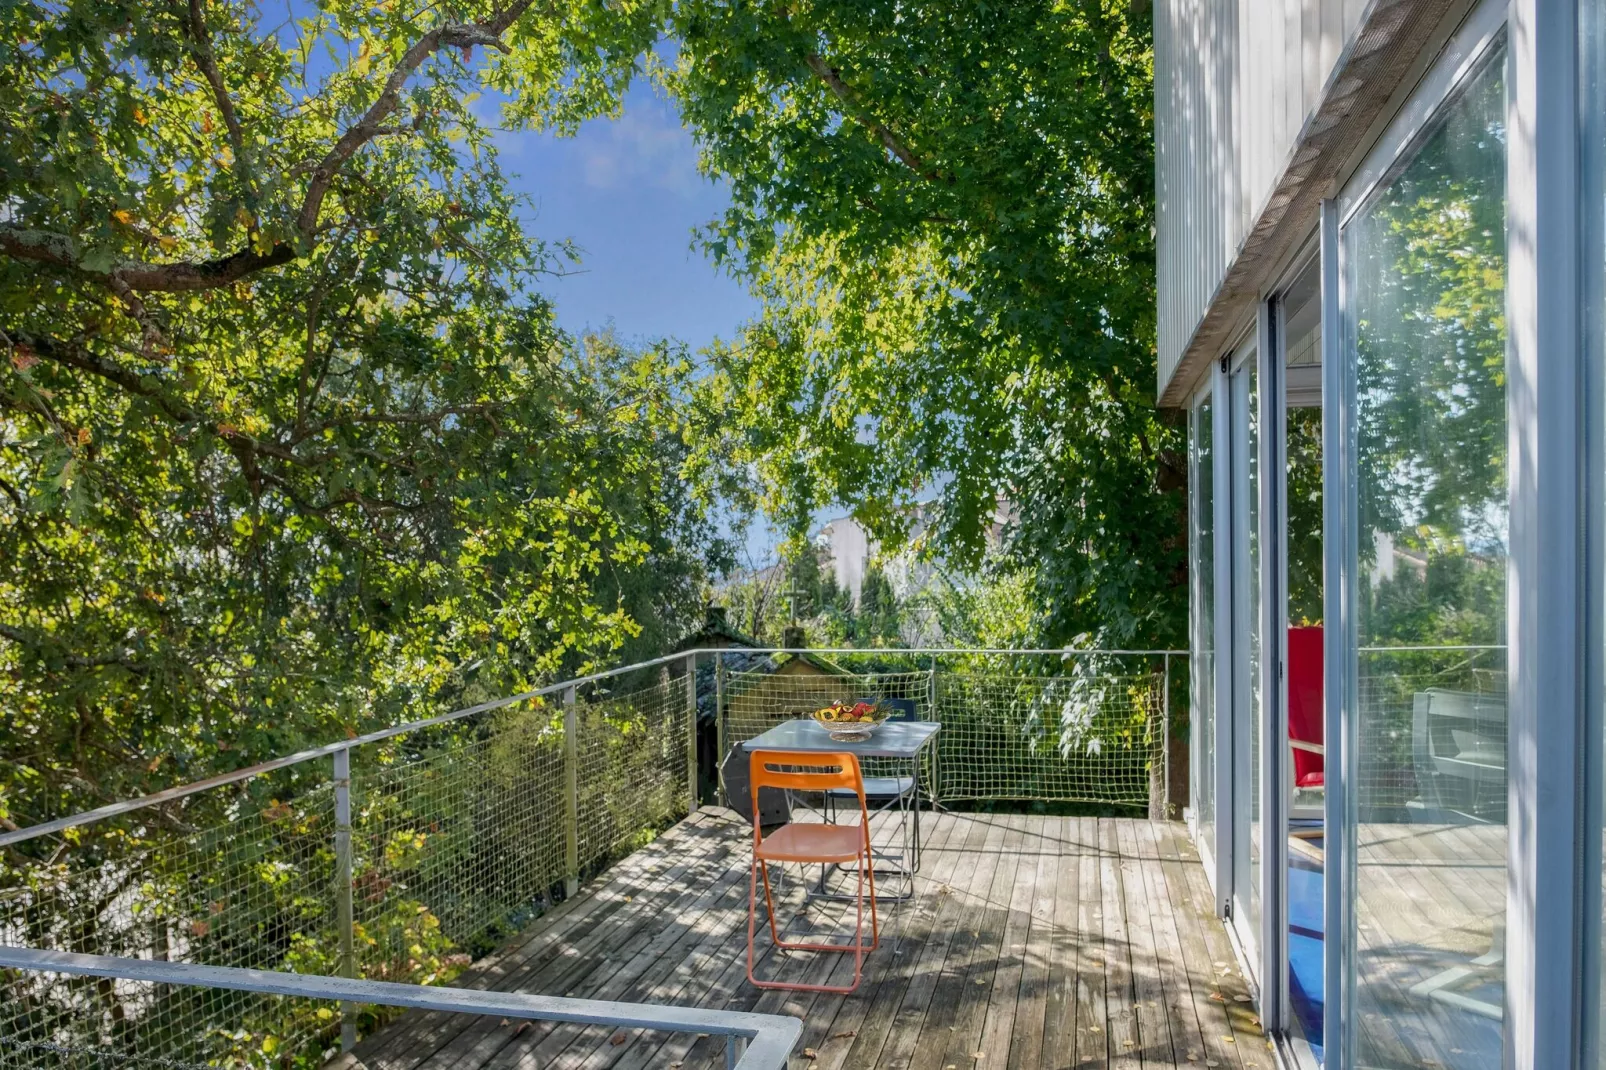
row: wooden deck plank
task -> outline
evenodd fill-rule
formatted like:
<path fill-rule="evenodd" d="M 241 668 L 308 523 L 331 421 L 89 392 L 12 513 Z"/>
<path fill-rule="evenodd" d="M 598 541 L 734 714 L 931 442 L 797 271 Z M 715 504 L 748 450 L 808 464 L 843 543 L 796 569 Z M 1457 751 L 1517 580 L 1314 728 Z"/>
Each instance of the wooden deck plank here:
<path fill-rule="evenodd" d="M 1026 930 L 1022 943 L 1022 962 L 1010 1045 L 1006 1055 L 1009 1065 L 1031 1068 L 1038 1067 L 1042 1057 L 1047 1008 L 1049 976 L 1054 950 L 1055 905 L 1058 880 L 1059 846 L 1050 820 L 1044 815 L 1035 815 L 1028 824 L 1035 861 L 1032 890 L 1026 904 Z"/>
<path fill-rule="evenodd" d="M 1155 851 L 1151 842 L 1141 837 L 1136 820 L 1116 821 L 1118 847 L 1121 857 L 1122 888 L 1132 962 L 1134 1011 L 1136 1020 L 1139 1058 L 1144 1066 L 1174 1065 L 1176 1061 L 1160 965 L 1157 929 L 1166 904 L 1151 897 L 1147 884 L 1147 866 Z"/>
<path fill-rule="evenodd" d="M 1150 905 L 1155 941 L 1155 955 L 1164 991 L 1164 1006 L 1171 1034 L 1171 1058 L 1175 1065 L 1202 1065 L 1205 1050 L 1198 1009 L 1194 999 L 1195 987 L 1188 974 L 1177 912 L 1182 908 L 1172 896 L 1164 868 L 1172 856 L 1168 854 L 1168 831 L 1158 822 L 1140 822 L 1136 831 L 1145 844 L 1144 884 Z"/>
<path fill-rule="evenodd" d="M 1213 1053 L 1210 1057 L 1227 1067 L 1245 1067 L 1244 1053 L 1251 1045 L 1264 1043 L 1256 1026 L 1257 1018 L 1252 1009 L 1247 984 L 1238 965 L 1225 927 L 1215 914 L 1214 897 L 1203 868 L 1195 864 L 1182 867 L 1194 905 L 1193 920 L 1200 939 L 1207 984 L 1211 986 L 1208 998 L 1222 1006 L 1223 1015 L 1206 1034 L 1207 1051 Z"/>
<path fill-rule="evenodd" d="M 684 919 L 694 920 L 701 915 L 698 907 L 708 890 L 704 883 L 719 884 L 730 877 L 729 855 L 721 854 L 719 870 L 711 871 L 698 867 L 688 868 L 678 882 L 663 889 L 658 896 L 646 899 L 641 910 L 622 917 L 596 935 L 587 950 L 572 957 L 557 958 L 527 982 L 531 990 L 580 998 L 608 998 L 599 994 L 622 968 L 630 967 L 636 960 L 628 949 L 638 946 L 653 947 L 667 930 L 674 934 Z M 494 1068 L 544 1066 L 547 1056 L 564 1046 L 583 1028 L 547 1022 L 502 1026 L 495 1030 L 483 1037 L 468 1060 L 455 1056 L 455 1049 L 443 1049 L 439 1058 L 428 1063 L 422 1070 L 447 1070 L 464 1064 Z"/>
<path fill-rule="evenodd" d="M 1241 1062 L 1235 1043 L 1231 1043 L 1230 997 L 1223 993 L 1217 983 L 1219 973 L 1204 934 L 1205 928 L 1222 924 L 1214 915 L 1213 896 L 1184 830 L 1172 825 L 1159 833 L 1165 838 L 1162 853 L 1162 868 L 1175 910 L 1174 919 L 1182 955 L 1182 967 L 1188 977 L 1192 1000 L 1199 1027 L 1203 1060 L 1223 1066 L 1240 1066 Z M 1191 880 L 1191 870 L 1197 870 L 1201 879 L 1197 884 Z"/>
<path fill-rule="evenodd" d="M 731 848 L 708 815 L 700 814 L 668 831 L 650 850 L 637 851 L 599 881 L 526 930 L 507 952 L 482 961 L 457 983 L 462 987 L 542 992 L 532 986 L 552 962 L 561 958 L 583 963 L 616 929 L 650 913 L 654 903 L 699 866 L 722 865 Z M 419 1066 L 441 1051 L 445 1065 L 452 1065 L 501 1024 L 498 1019 L 450 1015 L 408 1015 L 408 1029 L 391 1029 L 359 1046 L 357 1056 L 371 1070 L 404 1070 Z"/>
<path fill-rule="evenodd" d="M 1271 1065 L 1221 923 L 1212 914 L 1203 874 L 1179 825 L 1129 819 L 986 813 L 925 813 L 926 861 L 915 899 L 889 918 L 882 948 L 868 956 L 862 985 L 853 995 L 759 992 L 745 980 L 748 829 L 727 812 L 708 807 L 616 866 L 463 976 L 459 985 L 649 1003 L 799 1014 L 806 1028 L 789 1070 L 958 1070 L 1197 1066 L 1208 1060 L 1243 1070 Z M 408 1014 L 364 1042 L 356 1053 L 366 1070 L 625 1070 L 722 1067 L 723 1043 L 712 1037 L 503 1021 L 487 1017 Z M 846 980 L 852 973 L 851 956 L 773 952 L 761 938 L 759 970 L 787 978 Z M 804 928 L 851 932 L 851 903 L 812 911 L 796 923 Z M 784 912 L 802 904 L 794 875 Z M 897 834 L 877 824 L 877 842 Z"/>
<path fill-rule="evenodd" d="M 1004 829 L 999 861 L 981 907 L 978 936 L 972 948 L 954 1019 L 945 1065 L 966 1066 L 986 1056 L 981 1045 L 993 988 L 1007 950 L 1004 942 L 1009 916 L 1009 904 L 1020 867 L 1023 838 L 1017 819 L 1010 815 L 993 815 Z"/>
<path fill-rule="evenodd" d="M 682 963 L 707 943 L 728 941 L 738 906 L 745 906 L 747 887 L 743 869 L 732 866 L 687 909 L 642 948 L 601 987 L 588 987 L 587 998 L 626 1002 L 654 1001 L 659 983 L 675 975 Z M 618 1048 L 613 1031 L 571 1028 L 554 1032 L 548 1041 L 531 1049 L 529 1061 L 541 1067 L 574 1068 L 598 1050 Z"/>
<path fill-rule="evenodd" d="M 1108 1063 L 1112 1070 L 1138 1070 L 1141 1066 L 1137 1017 L 1134 1002 L 1134 971 L 1131 936 L 1126 916 L 1123 888 L 1123 868 L 1119 847 L 1117 821 L 1100 820 L 1100 880 L 1106 995 L 1106 1035 L 1108 1039 Z"/>
<path fill-rule="evenodd" d="M 847 1061 L 863 1029 L 882 1029 L 882 1034 L 933 934 L 936 911 L 923 912 L 928 897 L 921 896 L 896 908 L 898 915 L 889 928 L 890 941 L 880 962 L 873 965 L 859 991 L 845 996 L 830 996 L 818 1002 L 806 1025 L 800 1047 L 817 1051 L 813 1061 L 816 1070 L 835 1070 L 845 1065 L 863 1065 Z M 951 881 L 960 855 L 948 846 L 964 838 L 963 822 L 951 814 L 934 820 L 922 859 L 923 879 L 941 885 Z M 881 1024 L 873 1023 L 868 1019 L 876 1007 L 886 1007 Z"/>
<path fill-rule="evenodd" d="M 957 1028 L 955 1022 L 969 968 L 982 942 L 981 919 L 985 912 L 985 897 L 990 891 L 995 875 L 1002 865 L 1005 828 L 991 815 L 973 815 L 971 819 L 986 830 L 976 866 L 971 871 L 971 880 L 952 889 L 961 898 L 962 912 L 955 935 L 950 945 L 906 1065 L 916 1068 L 944 1066 L 953 1061 L 945 1059 Z"/>
<path fill-rule="evenodd" d="M 1055 822 L 1056 840 L 1052 846 L 1055 864 L 1052 928 L 1039 1070 L 1060 1070 L 1073 1065 L 1075 1050 L 1076 1013 L 1076 959 L 1078 952 L 1078 906 L 1082 888 L 1080 869 L 1086 850 L 1076 822 L 1061 819 Z M 1023 1070 L 1031 1070 L 1023 1061 Z"/>
<path fill-rule="evenodd" d="M 1016 836 L 1015 846 L 1017 868 L 1013 885 L 1005 890 L 1008 897 L 1002 939 L 989 989 L 980 1042 L 977 1049 L 988 1066 L 1006 1065 L 1015 1040 L 1015 1028 L 1026 971 L 1028 945 L 1040 863 L 1043 856 L 1041 846 L 1043 824 L 1035 815 L 1017 815 L 1010 822 Z"/>
<path fill-rule="evenodd" d="M 891 1068 L 908 1068 L 956 934 L 966 923 L 969 881 L 975 876 L 974 854 L 985 846 L 988 826 L 965 815 L 948 815 L 954 826 L 943 875 L 928 894 L 936 899 L 926 923 L 928 935 L 902 992 L 890 992 L 871 1012 L 843 1061 L 845 1067 L 877 1066 Z"/>
<path fill-rule="evenodd" d="M 1087 848 L 1082 856 L 1078 879 L 1082 892 L 1078 906 L 1078 941 L 1075 964 L 1075 1028 L 1073 1032 L 1073 1066 L 1100 1067 L 1106 1065 L 1109 1053 L 1106 1023 L 1106 1000 L 1101 881 L 1101 822 L 1094 818 L 1077 818 L 1078 835 Z"/>

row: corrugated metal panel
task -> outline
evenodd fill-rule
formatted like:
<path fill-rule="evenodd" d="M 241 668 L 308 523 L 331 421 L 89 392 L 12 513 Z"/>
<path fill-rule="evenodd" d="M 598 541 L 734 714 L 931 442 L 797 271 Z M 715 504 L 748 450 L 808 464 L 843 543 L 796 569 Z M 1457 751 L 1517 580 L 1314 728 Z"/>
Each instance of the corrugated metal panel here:
<path fill-rule="evenodd" d="M 1291 157 L 1296 141 L 1343 51 L 1343 44 L 1358 28 L 1367 4 L 1359 0 L 1163 0 L 1156 5 L 1155 52 L 1159 372 L 1162 394 L 1245 237 L 1267 203 Z"/>
<path fill-rule="evenodd" d="M 1157 262 L 1160 298 L 1158 329 L 1162 380 L 1168 378 L 1244 230 L 1237 177 L 1238 150 L 1233 123 L 1238 45 L 1236 5 L 1215 0 L 1169 0 L 1158 8 L 1155 26 L 1156 70 Z"/>

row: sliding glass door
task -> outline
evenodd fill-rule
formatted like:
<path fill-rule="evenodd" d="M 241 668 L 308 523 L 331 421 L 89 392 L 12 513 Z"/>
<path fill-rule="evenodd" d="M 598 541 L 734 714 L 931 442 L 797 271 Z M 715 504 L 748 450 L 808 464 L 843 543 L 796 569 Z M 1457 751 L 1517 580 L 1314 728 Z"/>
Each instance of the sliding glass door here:
<path fill-rule="evenodd" d="M 1208 388 L 1189 410 L 1189 485 L 1190 659 L 1191 720 L 1190 725 L 1190 772 L 1193 827 L 1209 873 L 1214 879 L 1216 850 L 1216 674 L 1215 519 L 1215 410 Z"/>
<path fill-rule="evenodd" d="M 1506 588 L 1508 532 L 1505 262 L 1506 90 L 1504 41 L 1499 36 L 1477 48 L 1421 127 L 1404 139 L 1342 225 L 1343 321 L 1351 403 L 1353 459 L 1336 472 L 1352 502 L 1356 541 L 1346 568 L 1348 681 L 1345 842 L 1352 893 L 1344 961 L 1350 1065 L 1494 1070 L 1501 1066 L 1506 874 Z"/>
<path fill-rule="evenodd" d="M 1261 641 L 1260 509 L 1258 412 L 1259 400 L 1255 348 L 1249 345 L 1233 360 L 1229 378 L 1231 563 L 1232 702 L 1230 726 L 1232 863 L 1231 918 L 1236 935 L 1258 983 L 1259 976 L 1262 832 L 1260 787 L 1262 758 Z"/>

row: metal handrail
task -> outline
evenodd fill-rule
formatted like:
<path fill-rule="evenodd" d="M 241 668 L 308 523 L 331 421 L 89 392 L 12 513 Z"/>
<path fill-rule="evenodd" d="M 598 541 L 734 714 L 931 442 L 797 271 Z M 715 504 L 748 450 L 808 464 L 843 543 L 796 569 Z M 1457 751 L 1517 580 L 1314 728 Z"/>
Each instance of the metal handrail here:
<path fill-rule="evenodd" d="M 802 1020 L 788 1016 L 555 997 L 533 994 L 417 985 L 62 952 L 0 945 L 0 967 L 154 983 L 227 989 L 284 996 L 437 1011 L 684 1033 L 704 1033 L 727 1037 L 727 1067 L 737 1070 L 776 1070 L 782 1068 L 803 1030 Z"/>
<path fill-rule="evenodd" d="M 822 654 L 893 655 L 1058 655 L 1066 658 L 1085 656 L 1182 656 L 1186 650 L 1117 650 L 1045 648 L 949 648 L 927 647 L 895 648 L 742 647 L 691 649 L 549 685 L 420 720 L 409 722 L 269 760 L 223 774 L 14 830 L 0 831 L 0 848 L 169 802 L 321 758 L 328 758 L 361 746 L 500 709 L 537 698 L 564 693 L 614 676 L 706 655 Z"/>
<path fill-rule="evenodd" d="M 1164 657 L 1164 677 L 1169 684 L 1172 657 L 1186 652 L 991 648 L 695 648 L 556 683 L 272 759 L 242 769 L 20 829 L 0 832 L 0 848 L 181 799 L 318 759 L 331 759 L 339 946 L 334 968 L 341 976 L 330 977 L 0 945 L 0 967 L 204 987 L 225 988 L 336 1001 L 341 1004 L 341 1048 L 351 1052 L 357 1041 L 355 1005 L 361 1003 L 683 1032 L 688 1031 L 727 1036 L 727 1065 L 762 1070 L 781 1065 L 800 1033 L 801 1023 L 790 1018 L 471 990 L 358 980 L 354 950 L 351 755 L 355 748 L 549 696 L 561 696 L 564 713 L 565 822 L 564 879 L 568 896 L 576 895 L 580 879 L 577 703 L 579 687 L 681 661 L 687 674 L 687 802 L 697 806 L 697 658 L 712 656 L 718 695 L 726 683 L 722 668 L 734 655 L 815 654 L 928 657 L 934 680 L 938 657 L 986 655 L 1056 656 L 1062 659 L 1119 655 Z M 750 1041 L 746 1056 L 737 1062 L 737 1046 Z M 1169 722 L 1169 685 L 1164 699 Z"/>

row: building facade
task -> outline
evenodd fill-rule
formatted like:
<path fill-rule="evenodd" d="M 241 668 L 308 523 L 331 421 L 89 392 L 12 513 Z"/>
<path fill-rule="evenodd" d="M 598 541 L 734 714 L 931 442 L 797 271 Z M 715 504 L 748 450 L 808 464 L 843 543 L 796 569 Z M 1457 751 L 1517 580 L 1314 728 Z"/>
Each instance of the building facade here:
<path fill-rule="evenodd" d="M 1603 4 L 1542 0 L 1162 0 L 1155 8 L 1159 401 L 1189 415 L 1191 649 L 1190 823 L 1264 1020 L 1290 1066 L 1544 1070 L 1606 1066 L 1602 1043 L 1602 843 L 1606 822 L 1606 296 L 1606 108 Z"/>

